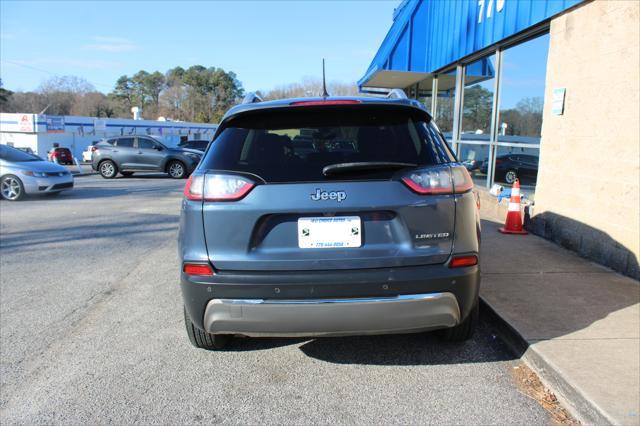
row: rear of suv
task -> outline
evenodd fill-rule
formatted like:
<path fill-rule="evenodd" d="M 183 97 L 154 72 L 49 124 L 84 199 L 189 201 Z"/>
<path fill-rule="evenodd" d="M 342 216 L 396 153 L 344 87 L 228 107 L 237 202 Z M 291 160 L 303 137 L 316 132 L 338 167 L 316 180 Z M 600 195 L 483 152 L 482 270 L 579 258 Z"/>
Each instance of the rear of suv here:
<path fill-rule="evenodd" d="M 185 178 L 195 169 L 202 157 L 202 152 L 194 150 L 179 148 L 172 148 L 165 145 L 160 141 L 152 137 L 146 136 L 122 136 L 99 142 L 92 147 L 92 168 L 100 173 L 103 178 L 108 179 L 115 178 L 119 173 L 126 177 L 130 176 L 137 172 L 163 172 L 175 179 Z"/>
<path fill-rule="evenodd" d="M 180 221 L 179 249 L 186 329 L 193 346 L 215 350 L 224 347 L 233 335 L 256 336 L 327 336 L 423 332 L 437 329 L 447 340 L 465 340 L 473 334 L 478 316 L 480 222 L 471 178 L 463 165 L 458 162 L 425 109 L 419 103 L 405 99 L 352 98 L 319 98 L 250 103 L 235 107 L 225 115 L 203 160 L 186 183 Z"/>

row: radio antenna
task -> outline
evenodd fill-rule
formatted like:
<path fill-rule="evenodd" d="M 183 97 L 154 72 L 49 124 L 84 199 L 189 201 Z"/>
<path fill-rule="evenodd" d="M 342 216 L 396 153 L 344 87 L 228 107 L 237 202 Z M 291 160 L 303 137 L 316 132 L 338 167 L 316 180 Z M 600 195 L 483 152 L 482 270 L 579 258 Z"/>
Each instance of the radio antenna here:
<path fill-rule="evenodd" d="M 322 64 L 322 73 L 323 91 L 323 97 L 329 97 L 329 95 L 326 88 L 325 68 L 325 60 L 323 57 Z"/>

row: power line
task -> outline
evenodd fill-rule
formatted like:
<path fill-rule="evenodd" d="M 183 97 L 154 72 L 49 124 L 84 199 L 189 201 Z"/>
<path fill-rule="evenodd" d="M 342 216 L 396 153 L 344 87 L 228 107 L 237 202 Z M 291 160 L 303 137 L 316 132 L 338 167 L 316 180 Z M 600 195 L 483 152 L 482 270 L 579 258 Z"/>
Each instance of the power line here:
<path fill-rule="evenodd" d="M 59 74 L 53 73 L 47 70 L 46 70 L 36 67 L 29 65 L 24 64 L 17 62 L 12 61 L 3 59 L 0 59 L 0 62 L 3 62 L 17 66 L 30 69 L 41 72 L 45 73 L 52 76 L 59 76 Z M 92 85 L 97 86 L 113 89 L 113 85 L 108 85 L 97 83 L 91 83 Z"/>

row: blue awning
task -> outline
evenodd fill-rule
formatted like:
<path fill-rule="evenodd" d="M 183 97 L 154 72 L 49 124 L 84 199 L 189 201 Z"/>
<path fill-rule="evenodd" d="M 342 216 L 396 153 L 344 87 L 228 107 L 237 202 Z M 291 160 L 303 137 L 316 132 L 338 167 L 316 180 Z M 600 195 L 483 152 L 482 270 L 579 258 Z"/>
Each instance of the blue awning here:
<path fill-rule="evenodd" d="M 358 82 L 358 87 L 405 88 L 420 83 L 421 88 L 427 86 L 434 72 L 456 62 L 465 57 L 501 41 L 509 37 L 543 22 L 585 0 L 468 0 L 446 1 L 404 0 L 394 12 L 394 22 L 365 74 Z M 494 73 L 491 65 L 488 61 L 485 66 L 479 65 L 476 77 L 490 78 Z"/>

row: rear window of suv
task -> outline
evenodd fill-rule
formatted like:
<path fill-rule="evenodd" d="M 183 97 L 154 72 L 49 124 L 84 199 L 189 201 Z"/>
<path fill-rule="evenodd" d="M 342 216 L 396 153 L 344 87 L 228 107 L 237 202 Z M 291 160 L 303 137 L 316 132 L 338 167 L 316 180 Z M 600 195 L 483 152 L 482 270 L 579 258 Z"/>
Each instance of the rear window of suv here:
<path fill-rule="evenodd" d="M 279 183 L 288 182 L 308 182 L 332 179 L 350 180 L 367 179 L 388 179 L 394 174 L 394 170 L 364 170 L 337 176 L 324 176 L 323 167 L 334 164 L 360 162 L 394 162 L 415 164 L 419 166 L 440 164 L 455 161 L 447 145 L 424 112 L 410 108 L 396 108 L 368 106 L 351 107 L 329 108 L 298 107 L 249 112 L 230 119 L 212 144 L 201 166 L 205 169 L 243 172 L 257 175 L 267 182 Z"/>

